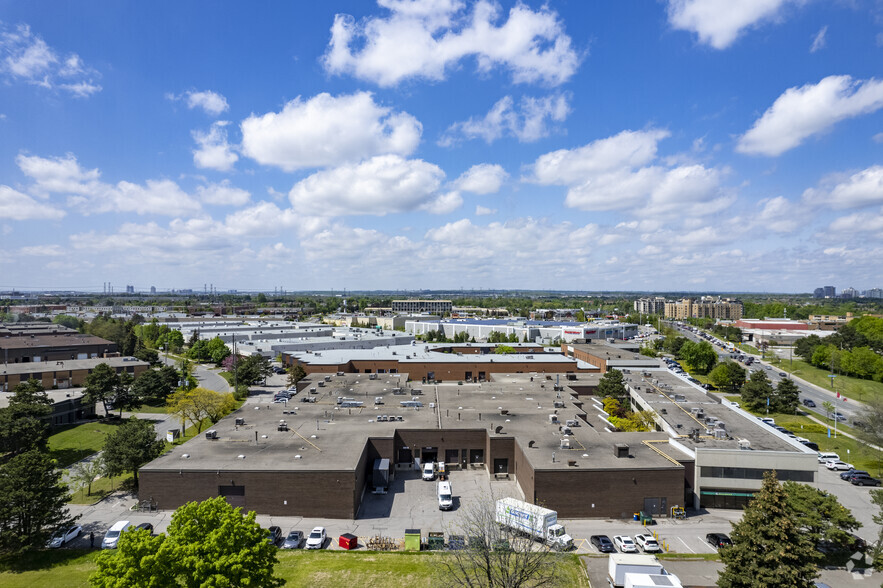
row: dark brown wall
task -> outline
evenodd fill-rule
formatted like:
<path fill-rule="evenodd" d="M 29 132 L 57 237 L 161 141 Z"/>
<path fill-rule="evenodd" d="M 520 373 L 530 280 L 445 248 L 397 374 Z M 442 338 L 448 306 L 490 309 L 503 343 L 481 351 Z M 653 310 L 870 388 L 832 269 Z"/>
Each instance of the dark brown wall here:
<path fill-rule="evenodd" d="M 599 517 L 628 518 L 644 508 L 644 498 L 666 497 L 668 508 L 677 505 L 684 506 L 684 472 L 681 468 L 661 469 L 635 469 L 593 470 L 582 467 L 571 467 L 567 469 L 546 470 L 538 469 L 534 472 L 536 502 L 556 510 L 561 518 L 595 518 Z"/>
<path fill-rule="evenodd" d="M 515 469 L 518 473 L 516 479 L 527 501 L 531 502 L 535 501 L 534 493 L 535 477 L 533 468 L 527 458 L 524 452 L 539 451 L 538 449 L 528 448 L 522 448 L 520 443 L 514 443 Z"/>
<path fill-rule="evenodd" d="M 446 450 L 460 450 L 483 449 L 486 463 L 488 454 L 487 445 L 487 432 L 483 429 L 446 429 L 406 430 L 396 430 L 393 463 L 397 461 L 400 448 L 406 446 L 412 448 L 412 455 L 416 457 L 418 448 L 422 458 L 422 452 L 425 447 L 438 447 L 438 456 L 440 460 L 445 458 Z M 462 455 L 458 454 L 459 458 L 458 463 L 462 463 Z"/>
<path fill-rule="evenodd" d="M 245 509 L 269 515 L 353 519 L 357 510 L 353 500 L 355 496 L 361 496 L 361 490 L 356 493 L 356 477 L 352 471 L 327 472 L 293 472 L 289 471 L 241 472 L 222 470 L 220 474 L 213 472 L 163 472 L 146 470 L 139 473 L 139 500 L 154 499 L 159 510 L 172 510 L 189 501 L 198 501 L 217 496 L 221 485 L 232 485 L 245 486 Z"/>

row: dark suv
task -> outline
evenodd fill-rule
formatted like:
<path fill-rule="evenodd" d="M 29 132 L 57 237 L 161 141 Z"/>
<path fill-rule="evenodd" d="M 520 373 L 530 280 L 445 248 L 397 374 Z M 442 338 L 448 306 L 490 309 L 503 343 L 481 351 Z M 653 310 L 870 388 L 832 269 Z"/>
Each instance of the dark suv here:
<path fill-rule="evenodd" d="M 809 399 L 805 399 L 802 401 L 804 406 L 811 408 L 815 408 L 816 404 L 813 400 Z"/>
<path fill-rule="evenodd" d="M 866 473 L 864 474 L 855 474 L 849 477 L 849 482 L 854 485 L 863 486 L 881 486 L 881 480 L 871 477 Z"/>
<path fill-rule="evenodd" d="M 706 540 L 708 543 L 716 548 L 719 548 L 732 545 L 732 541 L 730 539 L 726 534 L 720 533 L 710 533 L 706 535 Z"/>

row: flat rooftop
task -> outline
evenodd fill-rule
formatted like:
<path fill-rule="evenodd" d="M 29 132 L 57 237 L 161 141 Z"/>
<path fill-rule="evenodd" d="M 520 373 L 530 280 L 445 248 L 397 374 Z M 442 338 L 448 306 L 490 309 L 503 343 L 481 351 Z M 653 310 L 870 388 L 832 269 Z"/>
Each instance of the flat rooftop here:
<path fill-rule="evenodd" d="M 70 333 L 47 334 L 39 334 L 33 335 L 27 334 L 7 336 L 0 337 L 0 350 L 5 349 L 39 348 L 44 347 L 66 347 L 80 345 L 115 345 L 115 343 L 96 336 L 71 331 Z"/>
<path fill-rule="evenodd" d="M 142 468 L 146 470 L 329 470 L 354 470 L 369 437 L 392 438 L 396 432 L 409 429 L 450 431 L 455 436 L 457 430 L 484 430 L 490 437 L 516 438 L 534 469 L 682 468 L 663 452 L 684 459 L 684 453 L 664 447 L 661 453 L 643 442 L 656 440 L 655 447 L 666 446 L 667 433 L 614 433 L 607 430 L 593 407 L 584 422 L 579 416 L 586 413 L 562 381 L 562 390 L 556 392 L 554 380 L 525 374 L 495 374 L 495 381 L 472 384 L 445 383 L 433 386 L 407 382 L 407 374 L 377 374 L 373 381 L 368 374 L 347 374 L 324 377 L 315 375 L 307 379 L 307 388 L 283 405 L 253 398 L 247 404 L 212 427 L 219 437 L 210 441 L 203 433 Z M 568 420 L 579 421 L 566 437 L 570 447 L 561 448 L 565 432 L 560 428 Z M 341 396 L 365 403 L 361 407 L 343 408 L 336 401 Z M 628 444 L 629 458 L 616 458 L 614 444 Z M 417 398 L 424 405 L 419 408 L 405 408 L 399 403 Z M 377 416 L 402 416 L 402 421 L 377 421 Z M 316 403 L 301 402 L 303 397 L 316 397 Z M 235 425 L 235 418 L 244 418 L 244 425 Z M 282 420 L 289 430 L 277 430 Z"/>
<path fill-rule="evenodd" d="M 733 406 L 727 401 L 707 392 L 665 369 L 652 370 L 633 370 L 624 375 L 626 382 L 635 390 L 639 397 L 665 421 L 674 433 L 682 436 L 677 440 L 692 450 L 701 448 L 718 449 L 740 449 L 738 441 L 744 439 L 749 441 L 751 450 L 805 452 L 805 447 L 766 425 L 752 415 Z M 716 427 L 711 419 L 723 422 L 726 429 L 726 438 L 716 439 L 706 433 Z M 687 436 L 695 429 L 700 429 L 700 439 L 695 441 Z"/>
<path fill-rule="evenodd" d="M 98 365 L 104 363 L 114 368 L 121 367 L 143 366 L 148 367 L 150 363 L 131 357 L 110 357 L 102 358 L 33 362 L 0 364 L 0 375 L 27 374 L 61 371 L 72 371 L 93 369 Z"/>

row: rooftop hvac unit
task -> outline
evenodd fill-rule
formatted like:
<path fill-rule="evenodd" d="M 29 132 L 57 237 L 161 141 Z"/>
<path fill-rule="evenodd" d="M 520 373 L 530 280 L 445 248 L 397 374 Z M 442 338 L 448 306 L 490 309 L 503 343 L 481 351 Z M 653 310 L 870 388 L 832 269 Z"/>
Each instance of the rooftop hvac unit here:
<path fill-rule="evenodd" d="M 561 430 L 561 432 L 565 435 L 570 435 L 573 433 L 572 432 L 571 428 L 567 426 L 563 426 Z"/>
<path fill-rule="evenodd" d="M 218 434 L 216 430 L 208 430 L 210 431 L 206 431 L 205 436 L 206 439 L 214 440 L 218 439 Z"/>
<path fill-rule="evenodd" d="M 558 416 L 553 414 L 548 416 L 551 424 L 557 425 L 559 422 Z"/>
<path fill-rule="evenodd" d="M 614 446 L 614 453 L 615 457 L 620 458 L 628 458 L 630 449 L 628 444 L 620 443 L 616 443 Z"/>
<path fill-rule="evenodd" d="M 241 426 L 245 424 L 245 419 L 240 417 L 239 417 L 235 419 L 235 425 L 237 426 Z"/>
<path fill-rule="evenodd" d="M 728 436 L 725 429 L 715 428 L 713 432 L 713 435 L 715 439 L 724 439 Z"/>
<path fill-rule="evenodd" d="M 564 408 L 565 404 L 563 401 L 556 400 L 553 404 L 555 408 Z"/>
<path fill-rule="evenodd" d="M 742 450 L 749 450 L 750 448 L 750 441 L 746 439 L 740 439 L 738 442 L 739 448 Z"/>
<path fill-rule="evenodd" d="M 565 421 L 565 425 L 568 427 L 574 427 L 579 426 L 578 420 L 574 419 L 569 419 Z"/>
<path fill-rule="evenodd" d="M 706 425 L 715 425 L 718 421 L 717 417 L 709 416 L 704 419 Z"/>
<path fill-rule="evenodd" d="M 560 441 L 560 448 L 563 449 L 570 449 L 571 445 L 570 444 L 570 439 L 566 437 L 562 437 Z"/>

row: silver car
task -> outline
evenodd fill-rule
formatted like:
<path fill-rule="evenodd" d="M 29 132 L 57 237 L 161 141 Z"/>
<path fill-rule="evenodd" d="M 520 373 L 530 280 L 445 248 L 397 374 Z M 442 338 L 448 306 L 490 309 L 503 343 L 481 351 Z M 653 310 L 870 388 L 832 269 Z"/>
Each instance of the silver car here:
<path fill-rule="evenodd" d="M 292 529 L 286 537 L 281 546 L 284 549 L 296 549 L 300 548 L 303 542 L 304 538 L 302 531 Z"/>

